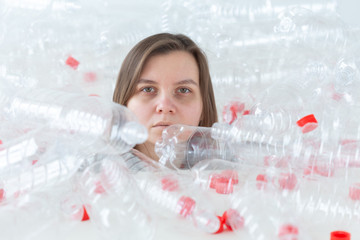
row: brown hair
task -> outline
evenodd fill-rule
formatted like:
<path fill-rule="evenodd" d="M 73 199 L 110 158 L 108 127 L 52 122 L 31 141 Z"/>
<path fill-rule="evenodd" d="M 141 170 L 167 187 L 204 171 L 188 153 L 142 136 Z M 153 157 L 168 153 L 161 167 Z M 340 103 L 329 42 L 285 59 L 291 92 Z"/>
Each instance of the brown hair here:
<path fill-rule="evenodd" d="M 159 33 L 145 38 L 132 48 L 124 60 L 121 67 L 118 77 L 113 96 L 113 101 L 126 106 L 129 100 L 134 94 L 140 75 L 147 59 L 155 55 L 168 53 L 172 51 L 185 51 L 191 54 L 195 59 L 198 65 L 199 73 L 199 81 L 201 96 L 203 103 L 202 119 L 198 126 L 211 127 L 213 123 L 217 122 L 217 113 L 214 94 L 206 56 L 200 48 L 188 37 L 181 34 Z"/>

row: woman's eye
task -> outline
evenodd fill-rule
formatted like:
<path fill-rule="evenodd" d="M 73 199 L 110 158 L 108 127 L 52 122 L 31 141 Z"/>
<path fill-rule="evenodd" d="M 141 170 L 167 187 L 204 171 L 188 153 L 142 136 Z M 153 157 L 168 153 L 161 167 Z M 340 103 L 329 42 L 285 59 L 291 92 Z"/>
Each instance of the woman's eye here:
<path fill-rule="evenodd" d="M 178 92 L 183 93 L 187 93 L 192 92 L 187 88 L 180 88 L 179 87 Z"/>
<path fill-rule="evenodd" d="M 153 87 L 145 87 L 140 90 L 143 92 L 150 93 L 155 91 Z"/>

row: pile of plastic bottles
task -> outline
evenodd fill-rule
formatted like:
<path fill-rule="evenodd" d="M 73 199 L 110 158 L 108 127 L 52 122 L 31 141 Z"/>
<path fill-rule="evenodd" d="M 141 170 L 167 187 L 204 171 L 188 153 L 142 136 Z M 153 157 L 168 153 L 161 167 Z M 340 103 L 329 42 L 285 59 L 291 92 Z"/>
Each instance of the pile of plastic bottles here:
<path fill-rule="evenodd" d="M 43 235 L 61 238 L 88 219 L 98 231 L 99 239 L 156 239 L 160 221 L 181 221 L 181 228 L 208 234 L 232 233 L 230 237 L 259 240 L 266 239 L 346 239 L 359 235 L 360 209 L 360 110 L 359 33 L 342 22 L 336 13 L 337 1 L 304 1 L 285 5 L 280 1 L 200 1 L 192 0 L 180 1 L 166 0 L 129 2 L 112 0 L 43 0 L 25 1 L 2 1 L 0 5 L 0 231 L 8 239 L 37 239 Z M 173 125 L 164 130 L 162 139 L 155 146 L 160 162 L 145 162 L 137 157 L 132 147 L 147 140 L 146 129 L 127 108 L 110 101 L 121 62 L 131 47 L 144 37 L 162 31 L 184 33 L 196 41 L 208 55 L 220 121 L 209 128 L 180 125 Z"/>

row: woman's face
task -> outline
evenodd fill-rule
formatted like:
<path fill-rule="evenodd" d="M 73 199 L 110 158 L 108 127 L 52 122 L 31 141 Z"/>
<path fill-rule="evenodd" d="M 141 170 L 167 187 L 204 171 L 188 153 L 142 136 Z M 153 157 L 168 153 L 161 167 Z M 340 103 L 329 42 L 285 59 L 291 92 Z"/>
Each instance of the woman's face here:
<path fill-rule="evenodd" d="M 160 139 L 163 129 L 173 124 L 181 124 L 197 126 L 201 119 L 203 105 L 201 95 L 199 84 L 199 70 L 195 58 L 190 54 L 184 51 L 174 51 L 167 54 L 156 55 L 148 59 L 145 64 L 134 94 L 128 102 L 127 107 L 135 113 L 141 123 L 147 127 L 149 134 L 148 142 L 153 144 Z"/>

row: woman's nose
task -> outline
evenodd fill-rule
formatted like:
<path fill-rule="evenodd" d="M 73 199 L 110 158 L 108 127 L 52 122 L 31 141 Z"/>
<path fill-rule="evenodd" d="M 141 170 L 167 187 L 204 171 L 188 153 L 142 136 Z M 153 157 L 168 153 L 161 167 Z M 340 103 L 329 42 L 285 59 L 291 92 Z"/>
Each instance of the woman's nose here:
<path fill-rule="evenodd" d="M 175 106 L 170 96 L 164 95 L 162 96 L 160 96 L 159 100 L 158 100 L 156 108 L 156 112 L 161 113 L 175 113 Z"/>

